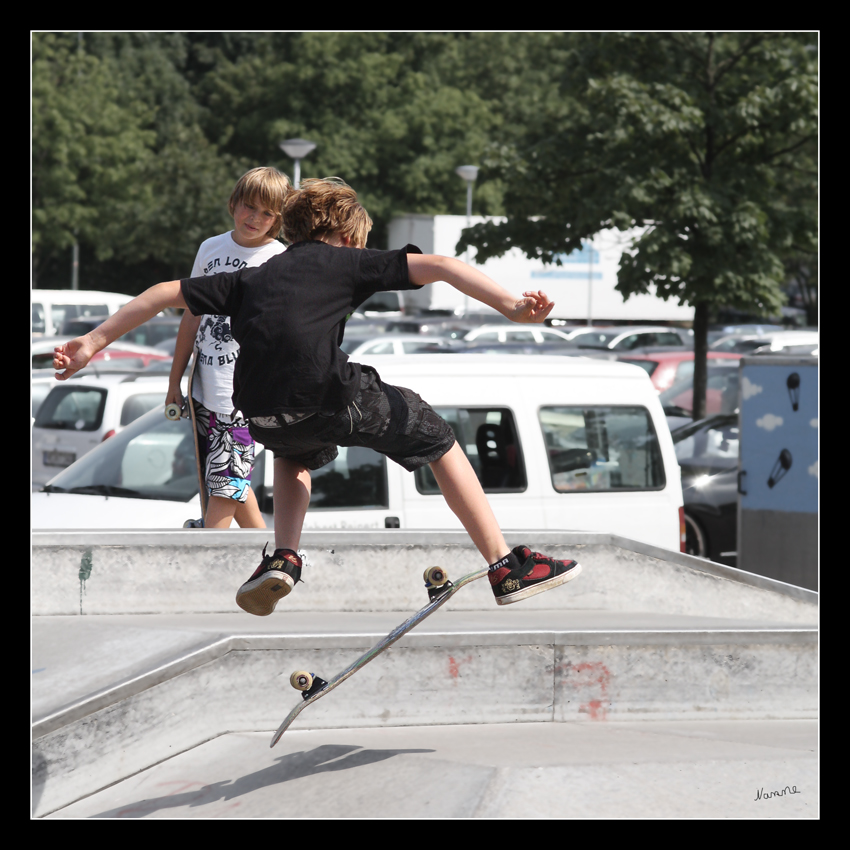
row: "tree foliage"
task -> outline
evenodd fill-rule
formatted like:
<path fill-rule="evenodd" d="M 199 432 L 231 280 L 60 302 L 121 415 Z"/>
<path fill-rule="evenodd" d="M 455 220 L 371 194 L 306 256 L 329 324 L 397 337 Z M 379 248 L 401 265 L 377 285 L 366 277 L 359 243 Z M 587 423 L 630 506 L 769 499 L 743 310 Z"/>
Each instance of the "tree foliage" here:
<path fill-rule="evenodd" d="M 302 176 L 340 176 L 355 187 L 376 222 L 369 245 L 385 248 L 389 219 L 403 213 L 462 214 L 466 188 L 453 169 L 467 163 L 484 165 L 475 188 L 475 213 L 508 216 L 506 224 L 481 226 L 466 237 L 482 259 L 516 247 L 550 262 L 602 228 L 644 226 L 647 232 L 622 265 L 619 286 L 624 295 L 653 289 L 701 308 L 716 304 L 774 310 L 786 268 L 810 275 L 816 259 L 816 40 L 808 34 L 318 32 L 36 33 L 32 35 L 33 269 L 49 285 L 68 285 L 63 269 L 74 240 L 80 243 L 85 265 L 80 286 L 138 291 L 159 278 L 186 274 L 200 241 L 229 227 L 226 204 L 234 182 L 247 168 L 270 164 L 292 175 L 292 163 L 278 147 L 281 138 L 308 137 L 318 146 L 301 164 Z"/>
<path fill-rule="evenodd" d="M 479 225 L 465 233 L 458 250 L 474 246 L 480 261 L 518 247 L 529 256 L 556 263 L 602 229 L 644 230 L 621 261 L 617 287 L 626 296 L 650 291 L 694 306 L 698 353 L 705 350 L 709 309 L 718 305 L 775 314 L 784 302 L 785 266 L 801 253 L 809 259 L 817 252 L 817 184 L 815 179 L 817 142 L 817 45 L 812 33 L 607 33 L 573 35 L 564 39 L 564 61 L 559 69 L 561 100 L 490 160 L 490 169 L 503 181 L 508 221 Z M 704 398 L 705 358 L 698 358 L 697 390 Z M 701 413 L 700 399 L 695 399 L 695 414 Z"/>

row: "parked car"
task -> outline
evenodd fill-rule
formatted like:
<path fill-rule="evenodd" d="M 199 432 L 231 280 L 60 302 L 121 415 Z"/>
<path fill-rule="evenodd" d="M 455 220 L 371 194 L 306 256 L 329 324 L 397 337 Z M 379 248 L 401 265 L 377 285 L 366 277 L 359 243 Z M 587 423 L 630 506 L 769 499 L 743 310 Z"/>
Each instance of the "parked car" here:
<path fill-rule="evenodd" d="M 538 357 L 532 370 L 522 357 L 472 357 L 432 354 L 370 359 L 384 381 L 414 388 L 448 420 L 481 482 L 498 520 L 506 530 L 535 529 L 606 531 L 679 552 L 682 544 L 683 505 L 678 464 L 658 397 L 644 371 L 628 364 L 578 357 Z M 192 464 L 192 434 L 186 420 L 167 422 L 160 405 L 57 475 L 32 500 L 32 527 L 180 528 L 185 520 L 199 516 L 196 476 Z M 312 498 L 305 522 L 306 529 L 460 529 L 460 524 L 442 499 L 429 466 L 411 475 L 381 455 L 360 447 L 341 448 L 338 458 L 312 475 Z M 272 513 L 272 462 L 266 451 L 259 451 L 252 481 L 262 512 Z"/>
<path fill-rule="evenodd" d="M 439 351 L 450 352 L 456 348 L 453 342 L 444 338 L 414 334 L 385 333 L 377 337 L 362 338 L 355 336 L 344 338 L 341 348 L 354 360 L 375 355 L 403 355 Z"/>
<path fill-rule="evenodd" d="M 61 325 L 66 319 L 102 316 L 101 321 L 118 310 L 124 304 L 131 300 L 132 296 L 117 293 L 85 290 L 32 290 L 31 295 L 32 319 L 32 335 L 54 336 L 59 334 Z"/>
<path fill-rule="evenodd" d="M 39 485 L 46 483 L 60 470 L 70 465 L 152 408 L 163 405 L 168 388 L 168 376 L 147 376 L 138 373 L 93 375 L 84 373 L 65 382 L 55 382 L 38 409 L 32 428 L 32 484 Z"/>
<path fill-rule="evenodd" d="M 738 415 L 716 415 L 673 430 L 672 437 L 682 476 L 687 553 L 736 567 L 737 533 L 737 477 L 739 454 L 739 430 Z"/>
<path fill-rule="evenodd" d="M 738 407 L 739 381 L 739 360 L 716 359 L 708 361 L 708 367 L 706 401 L 706 415 L 735 413 Z M 693 375 L 658 394 L 671 431 L 693 421 Z"/>
<path fill-rule="evenodd" d="M 46 397 L 49 393 L 57 384 L 56 380 L 52 372 L 49 373 L 45 370 L 33 370 L 32 374 L 31 393 L 31 412 L 33 423 L 38 410 Z"/>
<path fill-rule="evenodd" d="M 123 343 L 150 347 L 154 347 L 161 343 L 176 339 L 182 317 L 167 315 L 159 315 L 147 321 L 120 337 L 119 341 Z M 61 335 L 75 338 L 90 332 L 102 323 L 105 317 L 81 318 L 66 319 L 61 325 Z"/>
<path fill-rule="evenodd" d="M 763 334 L 734 334 L 720 338 L 710 345 L 710 350 L 714 351 L 735 352 L 744 354 L 780 352 L 788 348 L 805 345 L 817 345 L 819 341 L 819 332 L 815 330 L 792 330 Z"/>
<path fill-rule="evenodd" d="M 397 291 L 376 292 L 358 307 L 357 312 L 368 317 L 375 316 L 388 318 L 402 316 L 405 311 L 404 293 Z"/>
<path fill-rule="evenodd" d="M 661 392 L 692 377 L 694 369 L 694 350 L 657 349 L 632 351 L 618 355 L 620 361 L 634 364 L 644 368 L 656 389 Z M 722 360 L 733 366 L 742 356 L 736 353 L 716 352 L 707 352 L 708 361 Z"/>
<path fill-rule="evenodd" d="M 577 349 L 561 342 L 556 343 L 527 341 L 523 342 L 474 341 L 462 344 L 458 347 L 458 353 L 469 354 L 500 355 L 525 355 L 536 356 L 555 355 L 559 356 L 570 355 L 574 356 L 583 353 Z"/>
<path fill-rule="evenodd" d="M 513 323 L 509 324 L 487 324 L 474 328 L 464 335 L 464 341 L 472 343 L 506 343 L 513 342 L 546 343 L 568 342 L 568 336 L 559 330 L 541 325 L 519 325 Z"/>
<path fill-rule="evenodd" d="M 601 348 L 612 350 L 628 350 L 651 347 L 693 347 L 693 339 L 691 331 L 674 327 L 660 326 L 634 326 L 600 327 L 592 326 L 572 330 L 567 335 L 569 340 L 578 346 Z"/>
<path fill-rule="evenodd" d="M 115 369 L 141 369 L 150 367 L 154 362 L 160 361 L 168 365 L 174 359 L 166 352 L 159 349 L 116 341 L 94 355 L 87 369 L 93 371 L 99 371 Z M 38 337 L 32 340 L 31 348 L 32 370 L 49 370 L 53 374 L 53 356 L 55 347 L 68 341 L 73 337 Z"/>
<path fill-rule="evenodd" d="M 712 343 L 724 337 L 732 335 L 744 335 L 763 336 L 763 335 L 787 330 L 785 326 L 781 325 L 765 323 L 752 323 L 748 324 L 731 324 L 710 326 L 708 333 L 708 343 L 710 348 Z"/>

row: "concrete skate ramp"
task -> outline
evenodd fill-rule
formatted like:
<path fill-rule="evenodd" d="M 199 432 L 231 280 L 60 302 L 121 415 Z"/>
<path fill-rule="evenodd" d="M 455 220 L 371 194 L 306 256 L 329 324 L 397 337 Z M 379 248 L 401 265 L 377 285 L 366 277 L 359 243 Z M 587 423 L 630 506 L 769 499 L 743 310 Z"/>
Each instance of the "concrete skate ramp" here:
<path fill-rule="evenodd" d="M 327 679 L 426 602 L 421 576 L 424 567 L 441 563 L 456 577 L 477 567 L 480 559 L 462 533 L 416 534 L 392 531 L 386 534 L 345 532 L 304 535 L 311 566 L 284 609 L 267 618 L 252 618 L 236 609 L 232 593 L 257 564 L 266 532 L 37 533 L 33 539 L 33 700 L 34 800 L 37 816 L 56 811 L 181 754 L 207 752 L 215 739 L 239 740 L 268 751 L 270 736 L 299 695 L 287 685 L 292 669 L 310 669 Z M 576 557 L 586 569 L 576 582 L 518 605 L 496 608 L 485 580 L 464 589 L 443 609 L 331 695 L 308 708 L 272 753 L 289 752 L 292 733 L 352 729 L 490 726 L 520 731 L 541 724 L 705 721 L 749 723 L 810 722 L 817 716 L 817 594 L 704 561 L 605 535 L 535 534 L 525 536 L 554 555 Z M 528 749 L 529 768 L 538 758 Z"/>

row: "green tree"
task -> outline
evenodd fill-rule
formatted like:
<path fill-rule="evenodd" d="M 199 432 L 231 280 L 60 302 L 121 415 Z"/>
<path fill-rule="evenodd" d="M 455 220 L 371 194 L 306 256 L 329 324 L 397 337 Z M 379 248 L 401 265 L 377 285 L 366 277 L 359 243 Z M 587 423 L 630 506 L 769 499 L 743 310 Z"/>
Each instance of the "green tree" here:
<path fill-rule="evenodd" d="M 35 33 L 32 42 L 32 165 L 33 279 L 37 281 L 40 265 L 78 241 L 95 245 L 99 258 L 109 257 L 116 247 L 112 226 L 141 195 L 140 177 L 148 163 L 153 133 L 148 127 L 151 114 L 144 104 L 123 101 L 116 66 L 83 52 L 73 34 Z"/>
<path fill-rule="evenodd" d="M 694 417 L 705 415 L 707 329 L 711 309 L 723 305 L 768 314 L 782 306 L 786 262 L 797 253 L 811 256 L 817 252 L 816 179 L 811 170 L 817 147 L 817 42 L 810 33 L 608 33 L 604 34 L 566 34 L 561 38 L 560 99 L 542 103 L 537 120 L 504 144 L 488 165 L 505 186 L 506 222 L 479 225 L 464 234 L 457 251 L 474 246 L 481 262 L 517 246 L 529 256 L 553 263 L 604 228 L 645 230 L 622 260 L 617 285 L 623 296 L 650 291 L 695 306 L 695 369 Z"/>
<path fill-rule="evenodd" d="M 453 170 L 459 165 L 480 160 L 500 120 L 500 110 L 456 73 L 462 66 L 456 55 L 466 40 L 454 33 L 267 33 L 256 39 L 253 50 L 234 53 L 225 41 L 206 46 L 209 69 L 198 81 L 198 99 L 210 117 L 209 136 L 222 150 L 234 156 L 275 157 L 270 163 L 291 174 L 293 164 L 277 147 L 281 139 L 304 136 L 318 145 L 301 164 L 303 177 L 337 175 L 353 185 L 376 223 L 369 244 L 383 248 L 389 218 L 401 212 L 439 213 L 464 211 L 465 187 Z M 500 212 L 501 192 L 492 185 L 476 199 L 485 211 Z"/>

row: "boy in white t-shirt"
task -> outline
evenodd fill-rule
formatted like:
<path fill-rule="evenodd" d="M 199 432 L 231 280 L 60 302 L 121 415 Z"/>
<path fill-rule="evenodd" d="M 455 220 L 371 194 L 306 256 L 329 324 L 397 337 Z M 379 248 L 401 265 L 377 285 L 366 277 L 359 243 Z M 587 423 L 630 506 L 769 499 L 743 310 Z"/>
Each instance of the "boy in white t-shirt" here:
<path fill-rule="evenodd" d="M 248 431 L 248 423 L 234 407 L 232 399 L 234 366 L 239 353 L 239 346 L 231 334 L 229 317 L 216 315 L 194 316 L 185 310 L 177 338 L 166 403 L 182 403 L 180 382 L 194 350 L 198 359 L 190 403 L 194 405 L 199 435 L 200 459 L 209 496 L 204 524 L 205 528 L 229 528 L 234 518 L 240 527 L 266 527 L 250 483 L 254 459 L 254 443 Z M 273 168 L 261 167 L 247 172 L 236 184 L 229 202 L 229 211 L 234 221 L 234 229 L 206 240 L 199 248 L 191 274 L 192 278 L 261 265 L 271 257 L 284 251 L 286 247 L 276 238 L 281 231 L 283 202 L 291 187 L 287 177 Z"/>

